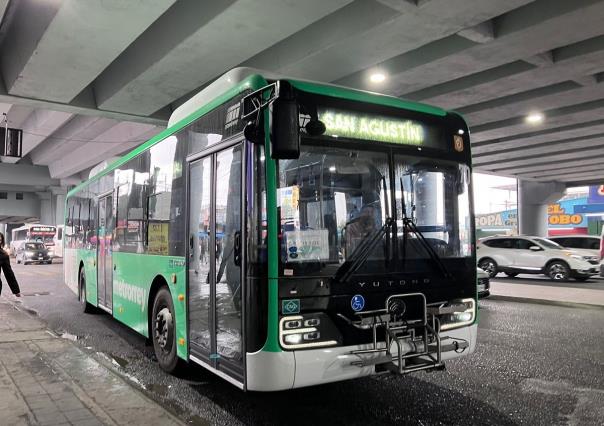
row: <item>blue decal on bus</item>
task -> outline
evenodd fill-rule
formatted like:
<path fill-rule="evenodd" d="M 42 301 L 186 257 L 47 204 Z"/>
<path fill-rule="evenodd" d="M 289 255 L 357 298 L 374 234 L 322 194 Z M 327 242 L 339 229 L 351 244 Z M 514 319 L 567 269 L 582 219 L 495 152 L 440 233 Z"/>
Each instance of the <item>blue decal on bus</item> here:
<path fill-rule="evenodd" d="M 282 313 L 285 314 L 296 314 L 300 312 L 300 300 L 298 299 L 290 299 L 288 300 L 283 300 L 282 303 Z"/>
<path fill-rule="evenodd" d="M 364 308 L 365 304 L 365 300 L 363 296 L 361 295 L 356 295 L 352 297 L 351 302 L 351 306 L 354 311 L 360 311 Z"/>

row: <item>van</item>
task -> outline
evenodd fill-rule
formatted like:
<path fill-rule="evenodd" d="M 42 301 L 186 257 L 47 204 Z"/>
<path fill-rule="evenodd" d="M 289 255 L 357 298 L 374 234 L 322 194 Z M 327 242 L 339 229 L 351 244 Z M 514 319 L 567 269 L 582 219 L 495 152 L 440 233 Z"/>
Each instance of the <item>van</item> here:
<path fill-rule="evenodd" d="M 52 255 L 55 258 L 62 258 L 63 256 L 63 242 L 64 226 L 63 224 L 59 224 L 56 228 L 56 232 L 53 238 L 54 245 L 54 249 Z"/>

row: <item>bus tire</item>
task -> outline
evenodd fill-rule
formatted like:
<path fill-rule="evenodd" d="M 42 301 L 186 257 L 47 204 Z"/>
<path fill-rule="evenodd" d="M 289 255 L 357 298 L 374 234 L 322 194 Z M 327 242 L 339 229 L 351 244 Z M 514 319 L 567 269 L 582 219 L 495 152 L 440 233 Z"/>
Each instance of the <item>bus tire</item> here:
<path fill-rule="evenodd" d="M 174 308 L 171 295 L 167 287 L 163 286 L 159 290 L 156 295 L 154 300 L 151 319 L 151 337 L 156 357 L 161 368 L 165 371 L 171 373 L 175 371 L 178 364 L 178 360 L 176 344 L 176 337 Z"/>
<path fill-rule="evenodd" d="M 94 306 L 87 302 L 86 293 L 86 281 L 84 268 L 82 267 L 79 274 L 79 284 L 80 290 L 79 299 L 82 309 L 83 313 L 94 313 Z"/>

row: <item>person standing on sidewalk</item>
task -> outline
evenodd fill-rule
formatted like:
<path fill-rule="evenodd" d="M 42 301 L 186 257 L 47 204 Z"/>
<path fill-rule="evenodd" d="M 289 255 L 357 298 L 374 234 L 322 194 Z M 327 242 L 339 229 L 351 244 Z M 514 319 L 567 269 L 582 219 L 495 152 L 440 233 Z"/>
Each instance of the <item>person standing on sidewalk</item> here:
<path fill-rule="evenodd" d="M 21 297 L 19 286 L 16 279 L 13 271 L 10 264 L 10 258 L 8 254 L 4 249 L 5 242 L 4 235 L 0 232 L 0 272 L 3 272 L 6 279 L 11 290 L 16 297 Z M 2 287 L 1 274 L 0 275 L 0 295 L 2 291 Z"/>

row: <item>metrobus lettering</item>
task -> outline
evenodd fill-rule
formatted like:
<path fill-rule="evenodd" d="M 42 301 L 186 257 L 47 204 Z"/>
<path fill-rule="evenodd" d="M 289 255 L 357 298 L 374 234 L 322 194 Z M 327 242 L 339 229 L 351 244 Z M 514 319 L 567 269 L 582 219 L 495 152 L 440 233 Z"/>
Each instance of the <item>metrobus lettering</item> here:
<path fill-rule="evenodd" d="M 117 296 L 124 299 L 141 306 L 141 310 L 144 311 L 146 304 L 146 291 L 142 288 L 126 283 L 120 280 L 114 280 L 114 291 Z"/>

